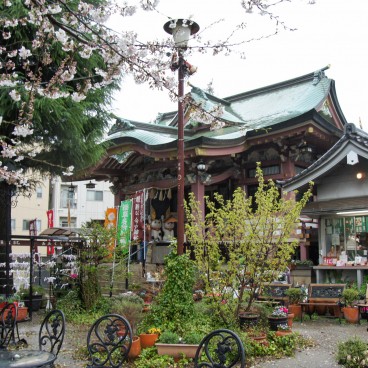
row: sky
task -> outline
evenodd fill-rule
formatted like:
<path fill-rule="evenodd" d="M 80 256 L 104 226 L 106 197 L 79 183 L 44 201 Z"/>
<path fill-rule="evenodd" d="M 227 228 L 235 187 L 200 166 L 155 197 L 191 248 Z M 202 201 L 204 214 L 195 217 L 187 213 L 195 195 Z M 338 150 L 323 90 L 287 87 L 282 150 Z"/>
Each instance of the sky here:
<path fill-rule="evenodd" d="M 240 0 L 160 0 L 158 12 L 150 13 L 144 12 L 124 21 L 112 22 L 117 30 L 135 29 L 141 40 L 156 38 L 163 39 L 168 36 L 163 29 L 163 25 L 169 18 L 185 18 L 190 17 L 199 24 L 202 38 L 217 41 L 229 34 L 236 24 L 242 22 L 246 23 L 246 27 L 236 40 L 262 39 L 244 43 L 239 49 L 227 56 L 223 55 L 214 56 L 210 53 L 204 55 L 196 51 L 187 57 L 187 61 L 198 67 L 198 71 L 188 79 L 191 84 L 205 89 L 211 81 L 215 95 L 222 98 L 298 77 L 316 71 L 329 65 L 326 75 L 335 81 L 336 92 L 340 106 L 348 122 L 356 124 L 359 128 L 361 122 L 364 130 L 368 132 L 368 102 L 367 98 L 368 74 L 368 28 L 365 23 L 368 12 L 368 0 L 315 0 L 315 4 L 309 4 L 309 0 L 294 0 L 272 7 L 272 13 L 290 28 L 296 28 L 295 31 L 284 30 L 279 25 L 279 32 L 276 36 L 265 37 L 275 32 L 275 23 L 266 16 L 260 16 L 256 10 L 252 15 L 247 13 L 240 7 Z M 137 121 L 148 122 L 153 121 L 159 112 L 176 111 L 177 103 L 170 100 L 167 91 L 150 90 L 148 84 L 136 85 L 129 76 L 122 80 L 121 91 L 114 96 L 115 100 L 112 105 L 113 112 L 120 117 Z M 240 51 L 245 53 L 245 58 L 240 58 Z M 186 85 L 185 92 L 189 91 L 190 87 Z M 220 18 L 225 20 L 216 23 Z"/>

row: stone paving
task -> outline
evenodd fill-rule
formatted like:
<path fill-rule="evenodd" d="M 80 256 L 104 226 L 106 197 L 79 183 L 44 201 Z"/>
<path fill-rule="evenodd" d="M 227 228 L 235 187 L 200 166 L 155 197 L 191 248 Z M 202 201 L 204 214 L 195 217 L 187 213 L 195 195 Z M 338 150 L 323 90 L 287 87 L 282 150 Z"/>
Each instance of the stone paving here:
<path fill-rule="evenodd" d="M 366 321 L 362 321 L 361 325 L 349 325 L 344 322 L 340 325 L 337 320 L 319 317 L 315 320 L 304 319 L 303 323 L 298 322 L 294 322 L 292 330 L 300 332 L 303 336 L 311 338 L 315 341 L 316 346 L 302 351 L 298 351 L 294 357 L 259 363 L 252 367 L 267 368 L 281 367 L 284 368 L 342 368 L 335 362 L 335 356 L 337 349 L 337 344 L 350 338 L 357 336 L 365 340 L 368 336 Z M 67 324 L 65 337 L 63 346 L 56 362 L 56 367 L 71 367 L 76 368 L 85 367 L 88 361 L 75 359 L 75 353 L 78 348 L 86 346 L 86 340 L 88 329 L 87 327 L 75 326 Z M 19 328 L 20 338 L 26 339 L 29 345 L 29 348 L 38 349 L 38 331 L 43 315 L 34 314 L 32 322 L 19 323 Z"/>

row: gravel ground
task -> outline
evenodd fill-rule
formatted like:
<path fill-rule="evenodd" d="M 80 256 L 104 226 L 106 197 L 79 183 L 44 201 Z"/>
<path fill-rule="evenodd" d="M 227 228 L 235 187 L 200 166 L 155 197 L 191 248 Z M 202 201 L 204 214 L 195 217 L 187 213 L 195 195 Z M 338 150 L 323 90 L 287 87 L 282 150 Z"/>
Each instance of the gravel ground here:
<path fill-rule="evenodd" d="M 361 325 L 349 325 L 344 322 L 340 325 L 337 320 L 319 317 L 315 320 L 310 320 L 307 317 L 302 323 L 298 322 L 294 322 L 293 327 L 293 331 L 297 331 L 306 337 L 313 339 L 317 345 L 313 347 L 296 353 L 295 357 L 281 359 L 260 363 L 253 367 L 266 368 L 276 367 L 289 368 L 334 368 L 341 367 L 336 363 L 335 358 L 338 343 L 357 336 L 365 340 L 368 336 L 367 327 L 367 322 L 363 320 Z M 56 367 L 66 367 L 75 368 L 86 367 L 87 360 L 82 361 L 75 358 L 75 353 L 78 348 L 86 346 L 87 327 L 75 326 L 67 324 L 65 337 L 63 345 L 56 362 Z M 32 322 L 19 323 L 19 329 L 20 339 L 25 338 L 29 345 L 29 348 L 38 349 L 38 331 L 43 315 L 39 315 L 34 312 Z"/>

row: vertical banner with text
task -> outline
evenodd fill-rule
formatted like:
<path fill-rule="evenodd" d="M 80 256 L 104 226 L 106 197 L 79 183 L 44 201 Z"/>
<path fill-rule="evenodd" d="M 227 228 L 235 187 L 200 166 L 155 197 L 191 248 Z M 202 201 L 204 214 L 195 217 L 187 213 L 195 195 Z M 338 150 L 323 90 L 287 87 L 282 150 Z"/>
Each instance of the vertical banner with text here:
<path fill-rule="evenodd" d="M 104 227 L 108 229 L 116 229 L 117 223 L 117 209 L 115 208 L 107 208 L 105 215 Z M 115 245 L 115 240 L 111 242 L 108 247 L 109 249 L 109 258 L 111 258 L 114 251 Z"/>
<path fill-rule="evenodd" d="M 129 246 L 131 233 L 131 220 L 132 200 L 127 200 L 121 202 L 119 213 L 118 222 L 118 242 L 122 249 L 124 254 L 127 254 L 129 250 Z"/>
<path fill-rule="evenodd" d="M 133 220 L 132 235 L 132 239 L 133 241 L 142 240 L 143 242 L 143 234 L 142 234 L 144 227 L 144 191 L 138 191 L 140 192 L 136 192 L 135 196 L 133 198 Z"/>

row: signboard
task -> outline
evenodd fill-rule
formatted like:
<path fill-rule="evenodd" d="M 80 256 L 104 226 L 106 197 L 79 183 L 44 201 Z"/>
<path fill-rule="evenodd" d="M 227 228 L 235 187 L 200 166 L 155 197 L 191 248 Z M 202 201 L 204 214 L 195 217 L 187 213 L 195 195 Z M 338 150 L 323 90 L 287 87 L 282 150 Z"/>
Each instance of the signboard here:
<path fill-rule="evenodd" d="M 127 201 L 122 201 L 120 207 L 118 221 L 118 243 L 122 246 L 124 250 L 122 251 L 126 252 L 128 248 L 130 242 L 131 228 L 131 217 L 132 201 L 130 200 L 125 200 Z"/>
<path fill-rule="evenodd" d="M 140 239 L 143 240 L 143 234 L 142 234 L 144 227 L 144 191 L 138 191 L 140 192 L 136 192 L 135 196 L 133 198 L 133 209 L 132 238 L 133 242 L 134 240 L 136 241 Z"/>

